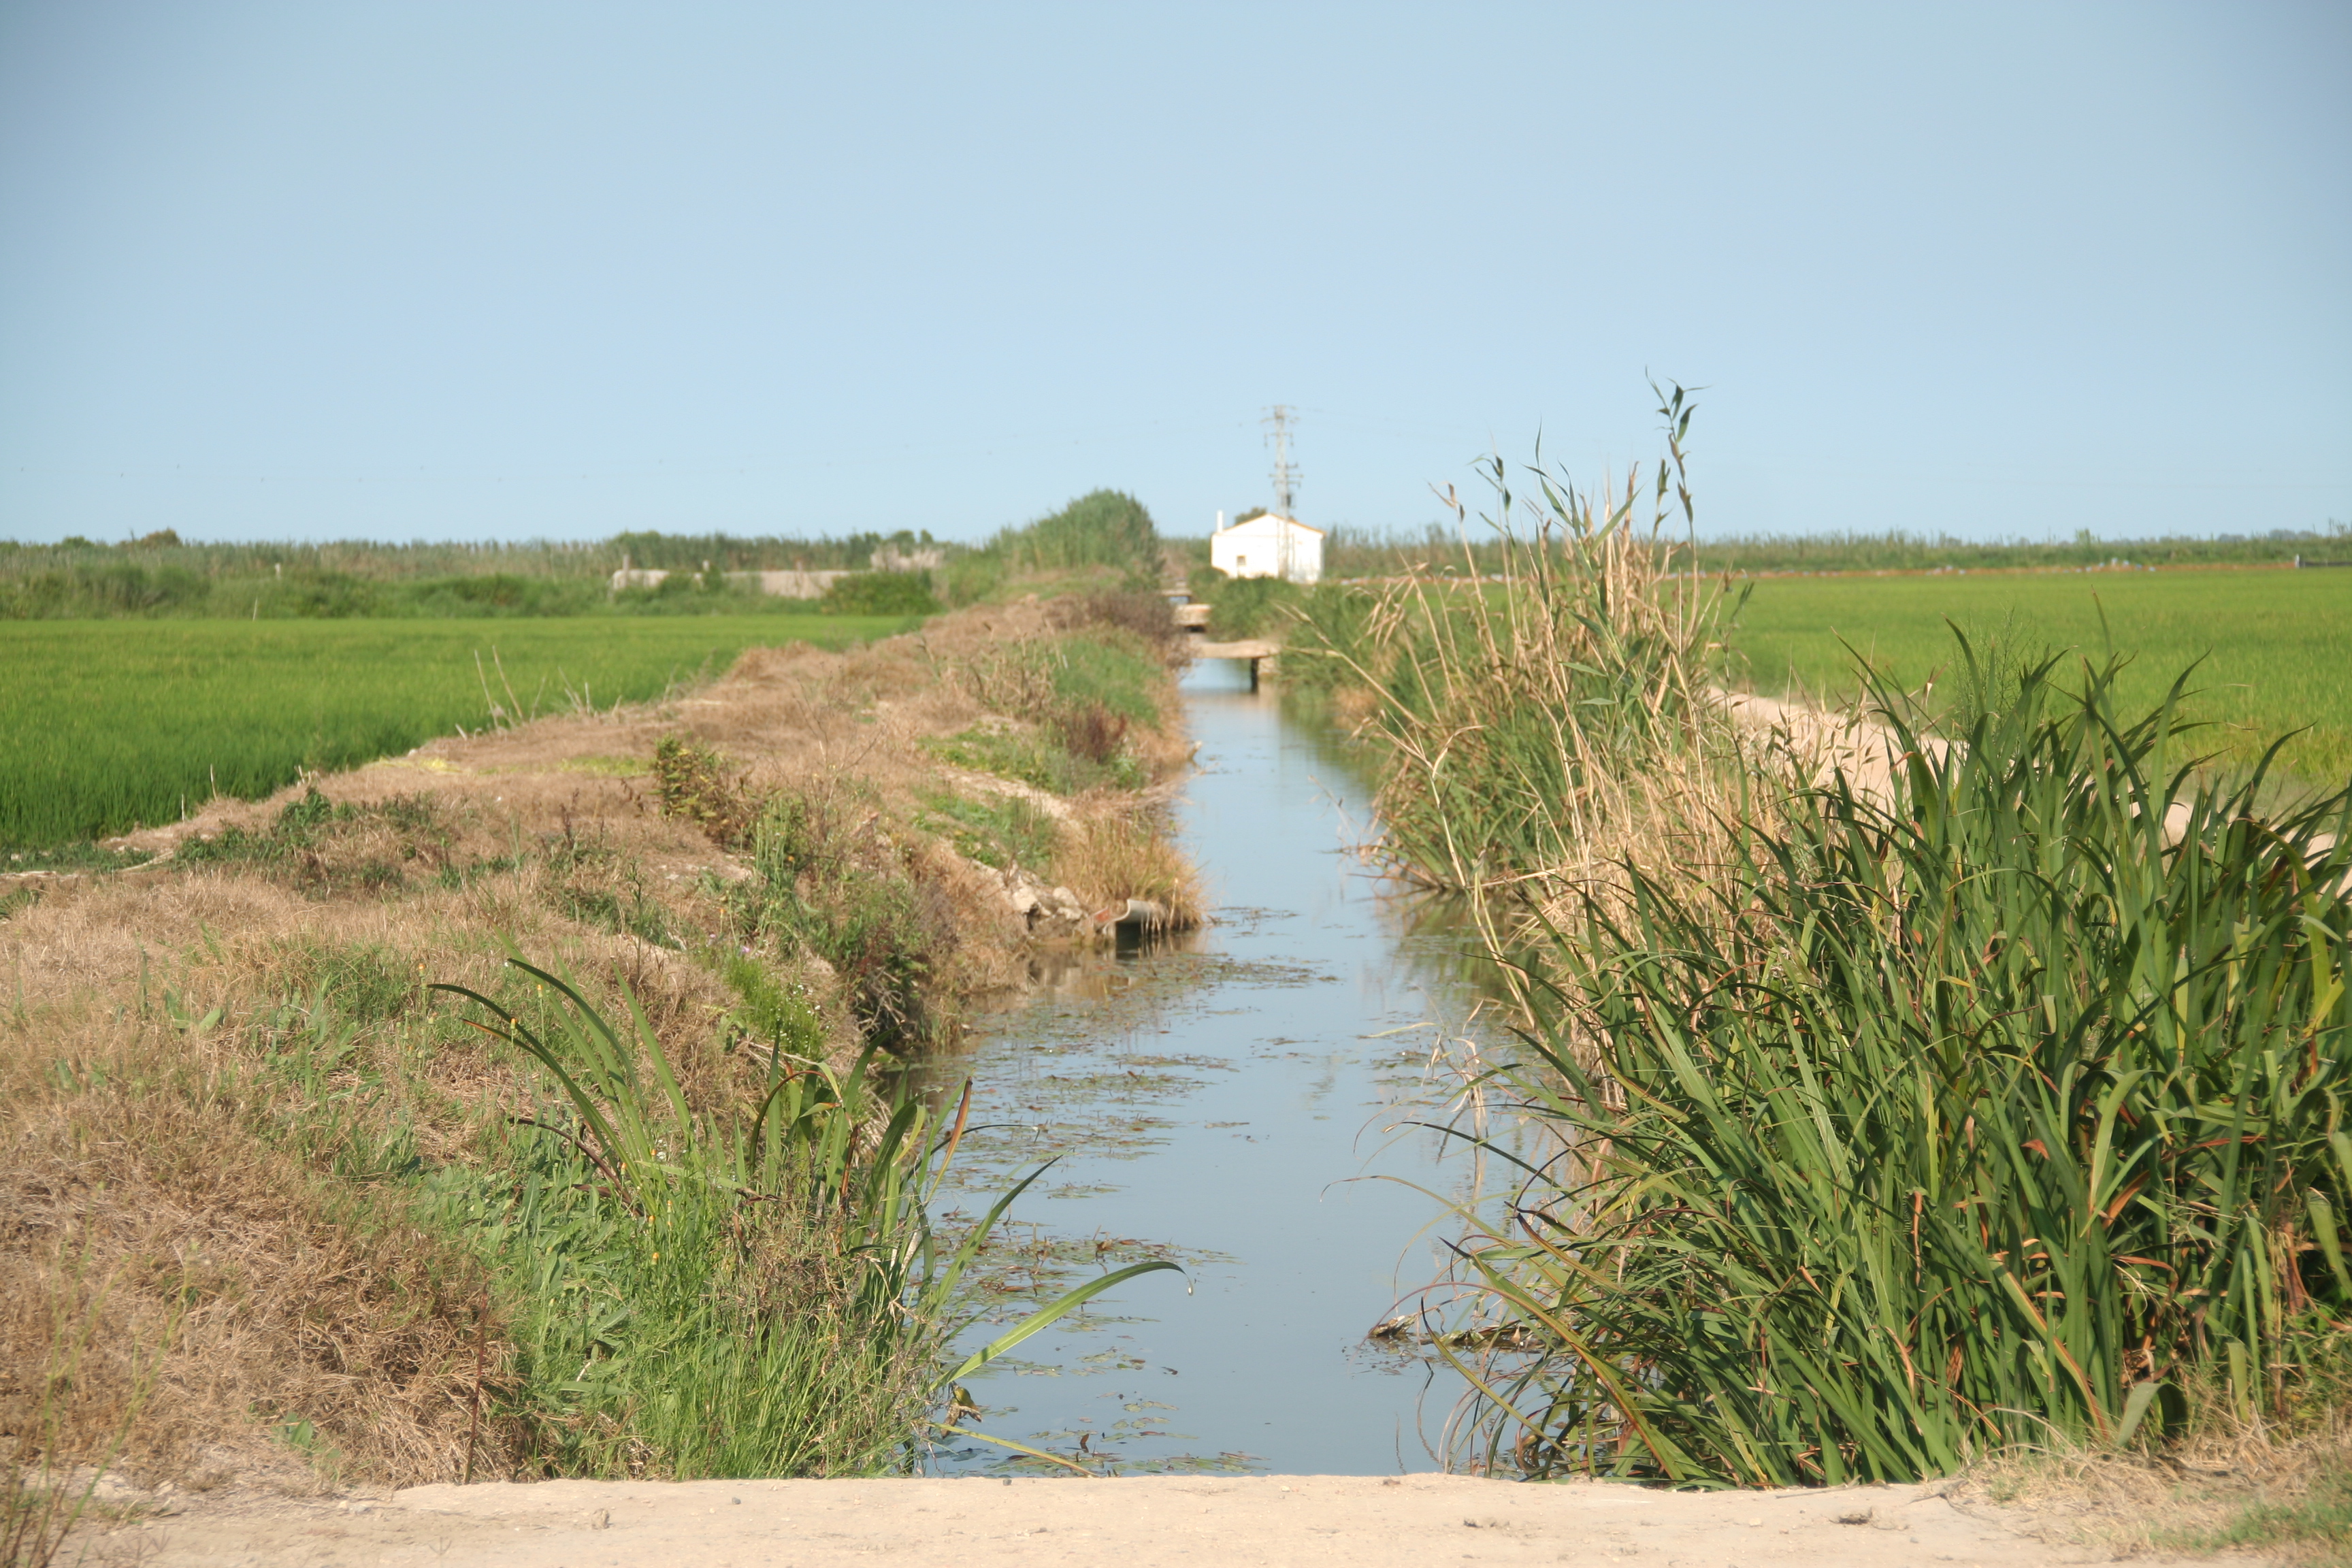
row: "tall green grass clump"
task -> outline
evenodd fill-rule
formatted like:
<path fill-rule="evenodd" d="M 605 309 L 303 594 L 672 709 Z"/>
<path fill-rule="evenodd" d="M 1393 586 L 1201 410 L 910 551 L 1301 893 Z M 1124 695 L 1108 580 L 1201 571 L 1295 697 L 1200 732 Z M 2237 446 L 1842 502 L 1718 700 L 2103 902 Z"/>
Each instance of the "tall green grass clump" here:
<path fill-rule="evenodd" d="M 1062 1297 L 957 1365 L 948 1360 L 964 1272 L 1025 1182 L 999 1202 L 950 1254 L 938 1247 L 927 1211 L 964 1126 L 961 1112 L 942 1137 L 927 1105 L 879 1079 L 869 1052 L 846 1070 L 828 1066 L 808 1012 L 738 977 L 752 1017 L 770 1026 L 759 1086 L 747 1103 L 698 1110 L 633 996 L 628 1021 L 615 1026 L 558 974 L 513 960 L 540 993 L 528 1006 L 451 984 L 435 986 L 488 1010 L 481 1028 L 538 1063 L 555 1092 L 518 1127 L 517 1163 L 456 1201 L 477 1245 L 509 1293 L 513 1360 L 492 1383 L 488 1420 L 525 1473 L 556 1476 L 753 1477 L 870 1474 L 909 1468 L 958 1379 L 1107 1289 L 1171 1264 L 1154 1261 L 1108 1272 Z"/>
<path fill-rule="evenodd" d="M 1743 813 L 1727 862 L 1703 884 L 1625 868 L 1622 899 L 1588 898 L 1552 951 L 1528 1054 L 1486 1085 L 1555 1142 L 1500 1209 L 1475 1210 L 1465 1268 L 1518 1350 L 1485 1367 L 1465 1446 L 1486 1465 L 1729 1486 L 1917 1479 L 2006 1443 L 2147 1441 L 2180 1426 L 2187 1389 L 2214 1386 L 2249 1421 L 2286 1407 L 2323 1326 L 2352 1310 L 2341 1220 L 2352 1197 L 2352 1133 L 2344 1121 L 2352 1043 L 2352 790 L 2261 816 L 2262 774 L 2217 781 L 2190 750 L 2173 695 L 2151 711 L 2118 711 L 2114 661 L 2064 679 L 2056 658 L 1989 671 L 1961 645 L 1982 701 L 1936 729 L 1925 707 L 1875 676 L 1869 689 L 1897 770 L 1890 783 L 1835 775 Z"/>
<path fill-rule="evenodd" d="M 1025 726 L 1014 731 L 987 724 L 930 743 L 931 751 L 951 763 L 1011 777 L 1058 795 L 1071 795 L 1099 785 L 1137 790 L 1150 781 L 1134 742 L 1161 722 L 1160 701 L 1168 679 L 1171 628 L 1163 601 L 1145 595 L 1098 595 L 1074 603 L 1072 613 L 1088 617 L 1074 629 L 971 659 L 960 670 L 964 682 L 982 705 Z M 1156 631 L 1159 642 L 1148 641 L 1138 622 Z M 1146 611 L 1158 618 L 1156 626 L 1141 617 Z"/>
<path fill-rule="evenodd" d="M 552 995 L 533 1024 L 479 993 L 443 986 L 491 1010 L 486 1030 L 539 1061 L 557 1091 L 520 1130 L 512 1163 L 469 1218 L 485 1257 L 503 1263 L 512 1300 L 514 1354 L 494 1411 L 527 1471 L 548 1475 L 694 1477 L 870 1473 L 897 1464 L 926 1405 L 927 1331 L 898 1310 L 919 1281 L 923 1236 L 916 1219 L 929 1171 L 925 1114 L 910 1103 L 887 1110 L 876 1138 L 877 1090 L 863 1066 L 840 1074 L 779 1022 L 759 1100 L 718 1113 L 697 1113 L 641 1016 L 615 1026 L 551 972 L 520 966 Z"/>

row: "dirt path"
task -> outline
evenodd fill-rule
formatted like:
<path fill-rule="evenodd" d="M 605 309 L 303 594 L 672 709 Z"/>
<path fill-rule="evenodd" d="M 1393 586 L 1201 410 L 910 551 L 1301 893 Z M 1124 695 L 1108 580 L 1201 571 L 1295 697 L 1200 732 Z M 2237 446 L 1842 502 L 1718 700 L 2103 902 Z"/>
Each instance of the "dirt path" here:
<path fill-rule="evenodd" d="M 1161 1477 L 1111 1479 L 942 1479 L 585 1482 L 418 1487 L 383 1500 L 226 1509 L 151 1521 L 95 1540 L 96 1553 L 157 1565 L 361 1564 L 570 1568 L 667 1563 L 812 1568 L 880 1562 L 1059 1564 L 1348 1564 L 1351 1568 L 1415 1568 L 1436 1563 L 1614 1563 L 1675 1565 L 1852 1564 L 1855 1568 L 1938 1563 L 2018 1565 L 2108 1561 L 2108 1549 L 2049 1544 L 2030 1534 L 2043 1522 L 2018 1510 L 1950 1502 L 1936 1484 L 1765 1493 L 1668 1494 L 1595 1482 L 1543 1486 L 1428 1475 L 1407 1477 Z"/>

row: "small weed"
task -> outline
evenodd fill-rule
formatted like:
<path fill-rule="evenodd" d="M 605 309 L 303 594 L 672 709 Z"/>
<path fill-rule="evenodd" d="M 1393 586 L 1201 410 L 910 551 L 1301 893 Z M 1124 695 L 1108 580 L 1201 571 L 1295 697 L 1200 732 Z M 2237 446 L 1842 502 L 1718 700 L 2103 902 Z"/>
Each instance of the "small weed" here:
<path fill-rule="evenodd" d="M 715 751 L 673 735 L 659 742 L 651 765 L 662 814 L 695 822 L 716 844 L 731 847 L 745 843 L 759 815 L 757 803 L 745 793 L 741 773 L 731 771 Z"/>
<path fill-rule="evenodd" d="M 924 742 L 931 752 L 951 764 L 1014 780 L 1064 797 L 1099 786 L 1125 789 L 1139 789 L 1148 782 L 1140 763 L 1123 751 L 1105 762 L 1091 762 L 1045 736 L 976 726 L 957 735 Z"/>
<path fill-rule="evenodd" d="M 946 837 L 961 855 L 999 869 L 1018 866 L 1039 871 L 1052 861 L 1059 832 L 1055 820 L 1026 801 L 1016 797 L 973 800 L 949 795 L 936 795 L 926 800 L 927 815 L 918 819 L 918 826 Z"/>
<path fill-rule="evenodd" d="M 403 1017 L 417 1005 L 421 994 L 421 979 L 391 950 L 373 945 L 356 945 L 329 950 L 320 954 L 314 975 L 317 990 L 340 1010 L 363 1026 L 382 1023 Z"/>
<path fill-rule="evenodd" d="M 566 887 L 558 891 L 556 904 L 569 918 L 619 934 L 626 934 L 657 946 L 675 946 L 676 940 L 661 905 L 638 886 L 627 889 L 626 895 L 597 888 Z"/>
<path fill-rule="evenodd" d="M 653 771 L 651 763 L 646 758 L 609 755 L 590 755 L 567 759 L 558 765 L 561 771 L 607 778 L 628 778 L 643 776 Z"/>
<path fill-rule="evenodd" d="M 2162 1549 L 2207 1553 L 2235 1550 L 2254 1550 L 2280 1555 L 2289 1561 L 2316 1564 L 2352 1563 L 2352 1473 L 2340 1472 L 2326 1477 L 2301 1498 L 2288 1502 L 2259 1502 L 2246 1506 L 2235 1518 L 2217 1529 L 2158 1531 L 2154 1543 Z"/>
<path fill-rule="evenodd" d="M 824 1043 L 822 1023 L 803 997 L 785 990 L 766 965 L 747 952 L 728 954 L 721 966 L 722 976 L 742 1002 L 734 1020 L 751 1038 L 775 1050 L 813 1059 L 823 1053 Z"/>

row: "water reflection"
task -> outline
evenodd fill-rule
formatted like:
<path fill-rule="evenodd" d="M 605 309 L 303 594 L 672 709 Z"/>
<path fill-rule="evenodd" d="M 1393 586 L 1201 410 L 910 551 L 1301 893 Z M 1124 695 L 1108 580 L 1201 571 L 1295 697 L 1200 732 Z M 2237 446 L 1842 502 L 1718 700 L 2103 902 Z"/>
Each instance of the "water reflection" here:
<path fill-rule="evenodd" d="M 1117 1264 L 1163 1255 L 1186 1265 L 1192 1288 L 1164 1273 L 1129 1283 L 973 1381 L 984 1432 L 1139 1470 L 1207 1468 L 1360 1474 L 1438 1468 L 1433 1447 L 1460 1390 L 1456 1375 L 1404 1342 L 1367 1338 L 1403 1295 L 1443 1273 L 1441 1197 L 1462 1194 L 1475 1168 L 1418 1122 L 1437 1112 L 1454 1079 L 1431 1067 L 1441 1039 L 1478 1029 L 1476 994 L 1457 978 L 1462 935 L 1402 918 L 1353 852 L 1367 826 L 1369 793 L 1326 733 L 1285 717 L 1275 698 L 1213 660 L 1186 680 L 1200 765 L 1181 805 L 1182 830 L 1206 880 L 1216 923 L 1182 942 L 1115 958 L 1042 957 L 1034 1000 L 978 1030 L 941 1076 L 974 1080 L 973 1120 L 950 1177 L 950 1201 L 976 1212 L 1038 1163 L 1055 1160 L 987 1257 L 981 1294 L 1002 1302 L 973 1343 L 1022 1315 L 1034 1299 Z M 970 1444 L 935 1457 L 945 1469 L 1029 1464 Z"/>

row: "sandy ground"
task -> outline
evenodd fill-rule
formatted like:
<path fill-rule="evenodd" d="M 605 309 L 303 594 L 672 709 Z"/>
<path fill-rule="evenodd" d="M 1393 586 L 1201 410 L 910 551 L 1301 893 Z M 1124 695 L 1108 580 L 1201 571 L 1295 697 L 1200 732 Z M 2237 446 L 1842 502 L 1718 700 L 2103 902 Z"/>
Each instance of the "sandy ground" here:
<path fill-rule="evenodd" d="M 895 1479 L 436 1485 L 343 1502 L 214 1501 L 88 1538 L 92 1560 L 194 1565 L 497 1565 L 500 1568 L 631 1568 L 641 1563 L 798 1567 L 906 1562 L 1036 1564 L 1340 1564 L 1367 1568 L 1467 1563 L 1637 1563 L 1666 1568 L 1744 1568 L 1752 1564 L 2044 1564 L 2108 1561 L 2106 1550 L 2044 1542 L 2033 1533 L 2066 1534 L 2023 1510 L 1953 1504 L 1937 1485 L 1676 1496 L 1601 1483 L 1532 1485 L 1431 1475 L 1408 1477 L 1160 1477 L 1110 1479 Z"/>

